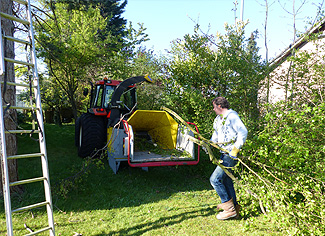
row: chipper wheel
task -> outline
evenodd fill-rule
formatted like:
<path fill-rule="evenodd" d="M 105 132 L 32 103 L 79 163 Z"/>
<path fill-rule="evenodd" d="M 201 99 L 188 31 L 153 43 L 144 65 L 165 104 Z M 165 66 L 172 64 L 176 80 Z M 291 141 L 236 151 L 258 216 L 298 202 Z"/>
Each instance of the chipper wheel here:
<path fill-rule="evenodd" d="M 79 129 L 76 128 L 76 132 L 75 134 L 78 138 L 78 155 L 84 158 L 93 155 L 97 150 L 101 149 L 105 146 L 107 138 L 107 128 L 106 117 L 96 116 L 90 113 L 86 113 L 81 115 L 76 125 L 79 126 Z M 100 154 L 101 152 L 97 153 Z"/>

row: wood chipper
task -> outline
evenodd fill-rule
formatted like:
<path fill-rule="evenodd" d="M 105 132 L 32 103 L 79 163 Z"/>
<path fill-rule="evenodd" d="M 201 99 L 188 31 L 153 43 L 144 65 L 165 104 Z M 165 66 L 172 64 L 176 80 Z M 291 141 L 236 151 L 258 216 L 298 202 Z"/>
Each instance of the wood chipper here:
<path fill-rule="evenodd" d="M 78 155 L 82 157 L 92 156 L 100 150 L 107 150 L 109 165 L 116 174 L 121 163 L 125 161 L 132 167 L 141 167 L 145 169 L 151 166 L 196 165 L 199 161 L 199 147 L 195 150 L 196 145 L 187 138 L 195 135 L 186 127 L 177 123 L 167 112 L 155 110 L 136 110 L 136 83 L 145 82 L 153 82 L 149 76 L 139 76 L 127 79 L 123 81 L 115 81 L 105 79 L 97 82 L 92 88 L 90 103 L 90 107 L 87 112 L 81 115 L 76 122 L 75 130 L 76 144 L 78 147 Z M 194 123 L 188 123 L 190 124 L 196 127 Z"/>

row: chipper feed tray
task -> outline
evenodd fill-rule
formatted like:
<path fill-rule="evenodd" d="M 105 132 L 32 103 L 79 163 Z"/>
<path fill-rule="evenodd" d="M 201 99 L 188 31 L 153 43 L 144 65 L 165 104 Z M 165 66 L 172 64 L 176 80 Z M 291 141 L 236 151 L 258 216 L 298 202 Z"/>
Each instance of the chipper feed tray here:
<path fill-rule="evenodd" d="M 108 138 L 109 142 L 108 149 L 109 163 L 114 172 L 116 173 L 121 161 L 128 161 L 129 165 L 133 167 L 165 166 L 186 165 L 194 165 L 198 163 L 199 159 L 199 146 L 197 152 L 195 152 L 195 144 L 188 139 L 189 136 L 194 136 L 192 131 L 190 131 L 187 127 L 180 125 L 165 111 L 141 110 L 136 110 L 127 121 L 123 120 L 123 127 L 117 128 L 108 128 Z M 197 158 L 195 158 L 195 153 L 197 153 Z"/>

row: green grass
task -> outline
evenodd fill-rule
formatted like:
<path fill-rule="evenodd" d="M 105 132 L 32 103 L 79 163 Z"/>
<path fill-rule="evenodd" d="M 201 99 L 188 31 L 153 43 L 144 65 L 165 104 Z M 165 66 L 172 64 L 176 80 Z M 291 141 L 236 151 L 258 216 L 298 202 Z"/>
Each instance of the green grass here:
<path fill-rule="evenodd" d="M 122 164 L 116 176 L 110 168 L 106 160 L 100 167 L 92 166 L 89 171 L 64 197 L 58 191 L 61 181 L 76 173 L 81 168 L 84 160 L 78 157 L 76 148 L 74 144 L 74 125 L 65 125 L 61 127 L 47 124 L 45 128 L 51 180 L 56 230 L 56 235 L 73 235 L 77 232 L 83 235 L 234 235 L 285 235 L 279 232 L 275 223 L 268 218 L 260 214 L 254 215 L 246 214 L 237 220 L 219 221 L 215 218 L 217 213 L 216 207 L 220 200 L 210 185 L 209 177 L 215 167 L 204 155 L 198 166 L 160 167 L 151 167 L 148 172 Z M 14 230 L 15 235 L 23 235 L 28 233 L 24 226 L 25 223 L 34 231 L 47 225 L 45 209 L 41 208 L 36 210 L 14 214 L 13 218 Z M 23 195 L 13 197 L 12 202 L 13 208 L 41 201 L 45 198 L 40 184 L 33 184 L 24 188 L 25 191 Z M 19 171 L 21 179 L 37 176 L 40 172 L 40 162 L 36 160 L 19 160 Z M 19 136 L 19 153 L 33 152 L 38 145 L 31 138 Z M 6 231 L 5 215 L 2 201 L 0 212 L 0 235 L 5 235 Z"/>

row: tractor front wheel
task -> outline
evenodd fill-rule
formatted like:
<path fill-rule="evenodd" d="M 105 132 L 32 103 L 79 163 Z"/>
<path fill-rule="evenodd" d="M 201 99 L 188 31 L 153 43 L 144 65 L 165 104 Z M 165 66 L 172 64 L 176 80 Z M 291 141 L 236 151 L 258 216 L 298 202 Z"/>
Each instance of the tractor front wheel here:
<path fill-rule="evenodd" d="M 79 131 L 75 131 L 78 138 L 78 155 L 84 158 L 88 156 L 92 157 L 97 156 L 101 153 L 101 149 L 105 146 L 107 138 L 107 127 L 106 117 L 96 116 L 89 113 L 85 113 L 80 117 L 78 121 Z"/>

